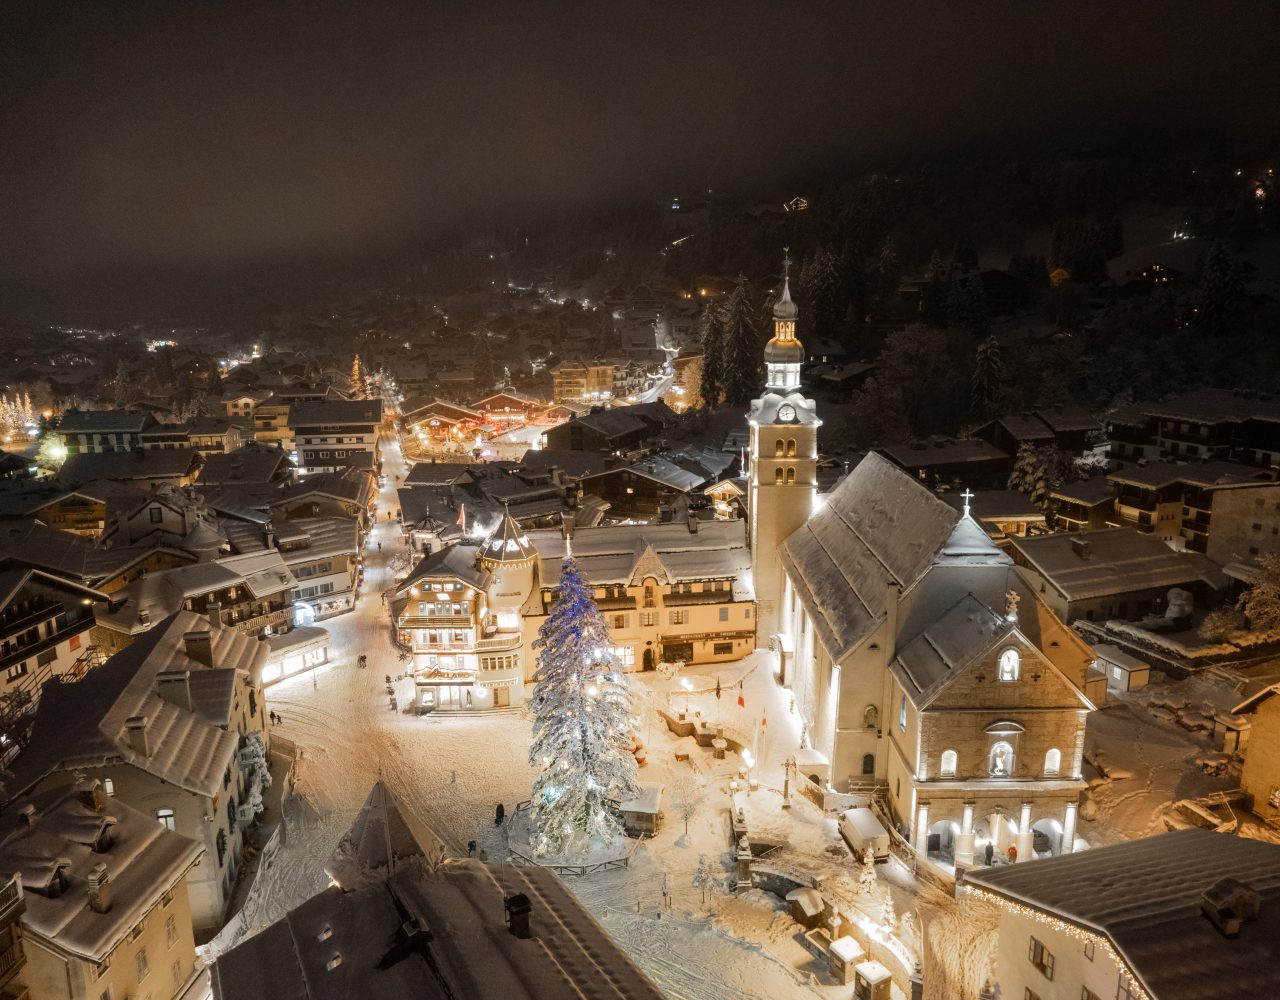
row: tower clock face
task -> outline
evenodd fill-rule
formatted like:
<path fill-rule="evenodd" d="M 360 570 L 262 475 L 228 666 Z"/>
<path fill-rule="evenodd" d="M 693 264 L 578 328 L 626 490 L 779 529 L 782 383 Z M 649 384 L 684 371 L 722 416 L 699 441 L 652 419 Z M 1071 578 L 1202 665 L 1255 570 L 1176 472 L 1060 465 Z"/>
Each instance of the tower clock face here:
<path fill-rule="evenodd" d="M 789 422 L 795 419 L 795 409 L 789 404 L 785 404 L 779 408 L 778 415 L 779 419 L 784 422 Z"/>

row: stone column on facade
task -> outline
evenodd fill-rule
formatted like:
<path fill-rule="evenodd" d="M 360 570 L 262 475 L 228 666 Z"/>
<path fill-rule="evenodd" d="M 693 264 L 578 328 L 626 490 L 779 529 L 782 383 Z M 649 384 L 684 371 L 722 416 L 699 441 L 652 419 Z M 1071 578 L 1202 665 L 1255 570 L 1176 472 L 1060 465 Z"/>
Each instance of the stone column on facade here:
<path fill-rule="evenodd" d="M 963 806 L 963 812 L 960 832 L 956 839 L 955 850 L 955 861 L 957 865 L 974 865 L 975 834 L 973 828 L 974 804 L 966 801 Z"/>
<path fill-rule="evenodd" d="M 915 833 L 915 849 L 920 856 L 927 857 L 928 841 L 928 803 L 920 803 L 917 815 L 917 823 Z"/>
<path fill-rule="evenodd" d="M 1033 835 L 1031 829 L 1031 815 L 1032 805 L 1029 801 L 1021 804 L 1020 820 L 1016 840 L 1017 855 L 1016 860 L 1020 863 L 1032 859 Z"/>
<path fill-rule="evenodd" d="M 1077 803 L 1073 801 L 1066 804 L 1063 825 L 1062 842 L 1059 853 L 1066 854 L 1073 853 L 1077 815 Z"/>

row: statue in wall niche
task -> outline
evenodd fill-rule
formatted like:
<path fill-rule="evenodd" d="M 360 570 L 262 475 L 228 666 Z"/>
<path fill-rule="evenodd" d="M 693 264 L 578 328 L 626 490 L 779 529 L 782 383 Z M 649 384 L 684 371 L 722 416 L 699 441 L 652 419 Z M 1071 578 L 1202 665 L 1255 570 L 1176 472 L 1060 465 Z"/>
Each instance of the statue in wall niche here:
<path fill-rule="evenodd" d="M 864 710 L 864 727 L 868 729 L 878 729 L 878 708 L 874 705 L 868 705 Z"/>
<path fill-rule="evenodd" d="M 1182 588 L 1174 587 L 1168 592 L 1167 605 L 1164 617 L 1168 619 L 1185 619 L 1191 617 L 1194 599 L 1190 592 Z"/>

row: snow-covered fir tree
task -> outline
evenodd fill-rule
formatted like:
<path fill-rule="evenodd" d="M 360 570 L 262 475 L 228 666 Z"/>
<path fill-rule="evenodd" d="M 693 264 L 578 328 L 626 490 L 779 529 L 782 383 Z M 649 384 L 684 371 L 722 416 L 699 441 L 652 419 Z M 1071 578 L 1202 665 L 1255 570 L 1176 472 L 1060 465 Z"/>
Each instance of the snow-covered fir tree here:
<path fill-rule="evenodd" d="M 1006 378 L 998 339 L 993 335 L 979 342 L 975 354 L 975 366 L 972 378 L 972 399 L 975 413 L 982 418 L 989 419 L 996 416 L 1001 408 L 1006 394 Z"/>
<path fill-rule="evenodd" d="M 745 278 L 741 278 L 728 299 L 723 341 L 723 391 L 726 402 L 738 406 L 744 406 L 757 394 L 759 387 L 758 367 L 761 349 L 755 323 L 749 286 Z"/>
<path fill-rule="evenodd" d="M 610 653 L 610 632 L 575 561 L 569 556 L 562 565 L 558 595 L 534 645 L 539 655 L 531 706 L 534 717 L 530 762 L 543 768 L 533 782 L 530 815 L 535 830 L 534 846 L 540 853 L 562 855 L 584 850 L 596 839 L 607 840 L 620 833 L 622 827 L 614 804 L 638 793 L 637 766 L 628 744 L 630 698 L 627 681 Z"/>
<path fill-rule="evenodd" d="M 709 302 L 704 308 L 699 318 L 701 344 L 703 353 L 699 389 L 703 405 L 714 409 L 719 403 L 723 388 L 723 325 L 720 306 Z"/>

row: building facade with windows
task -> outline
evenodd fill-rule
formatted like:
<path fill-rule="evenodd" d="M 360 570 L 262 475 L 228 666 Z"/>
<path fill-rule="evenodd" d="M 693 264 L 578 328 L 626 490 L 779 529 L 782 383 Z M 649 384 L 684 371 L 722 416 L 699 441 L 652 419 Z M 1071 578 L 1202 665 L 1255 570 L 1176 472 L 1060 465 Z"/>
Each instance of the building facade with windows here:
<path fill-rule="evenodd" d="M 141 446 L 141 435 L 158 423 L 150 413 L 119 410 L 87 411 L 67 410 L 59 421 L 58 432 L 68 456 L 131 451 Z"/>
<path fill-rule="evenodd" d="M 267 782 L 264 760 L 266 711 L 259 676 L 269 653 L 267 645 L 232 628 L 213 626 L 205 616 L 179 611 L 77 683 L 49 685 L 40 701 L 29 746 L 14 763 L 6 792 L 29 795 L 68 785 L 83 775 L 100 782 L 110 796 L 197 843 L 204 852 L 186 878 L 192 918 L 197 929 L 214 929 L 222 925 L 243 851 L 245 829 L 257 816 Z"/>
<path fill-rule="evenodd" d="M 525 683 L 532 682 L 538 659 L 533 645 L 555 599 L 561 565 L 570 549 L 612 631 L 613 655 L 624 670 L 654 670 L 660 661 L 698 663 L 737 660 L 755 649 L 755 607 L 743 521 L 732 521 L 577 528 L 569 520 L 561 529 L 524 531 L 508 512 L 491 534 L 478 544 L 457 543 L 427 555 L 395 591 L 389 607 L 401 648 L 412 654 L 421 707 L 464 709 L 513 706 L 522 703 Z"/>
<path fill-rule="evenodd" d="M 147 814 L 109 795 L 99 780 L 88 780 L 42 792 L 13 804 L 0 819 L 0 869 L 20 874 L 25 908 L 20 920 L 24 963 L 5 995 L 59 1000 L 121 1000 L 133 997 L 174 1000 L 193 995 L 198 973 L 186 877 L 199 862 L 202 848 L 193 840 L 173 832 Z"/>
<path fill-rule="evenodd" d="M 380 461 L 380 427 L 382 420 L 382 403 L 380 399 L 313 402 L 296 402 L 291 404 L 287 424 L 293 433 L 299 471 L 303 474 L 338 471 L 349 466 L 377 469 Z"/>
<path fill-rule="evenodd" d="M 0 685 L 0 737 L 16 739 L 23 722 L 35 710 L 44 684 L 55 678 L 77 679 L 102 661 L 93 638 L 95 603 L 106 600 L 103 594 L 36 570 L 16 567 L 0 570 Z"/>
<path fill-rule="evenodd" d="M 1275 993 L 1275 942 L 1280 939 L 1280 846 L 1194 827 L 1055 858 L 1033 865 L 1005 865 L 968 872 L 960 895 L 966 907 L 993 906 L 998 910 L 998 936 L 991 987 L 994 995 L 1015 1000 L 1197 1000 L 1221 997 L 1265 997 Z"/>

